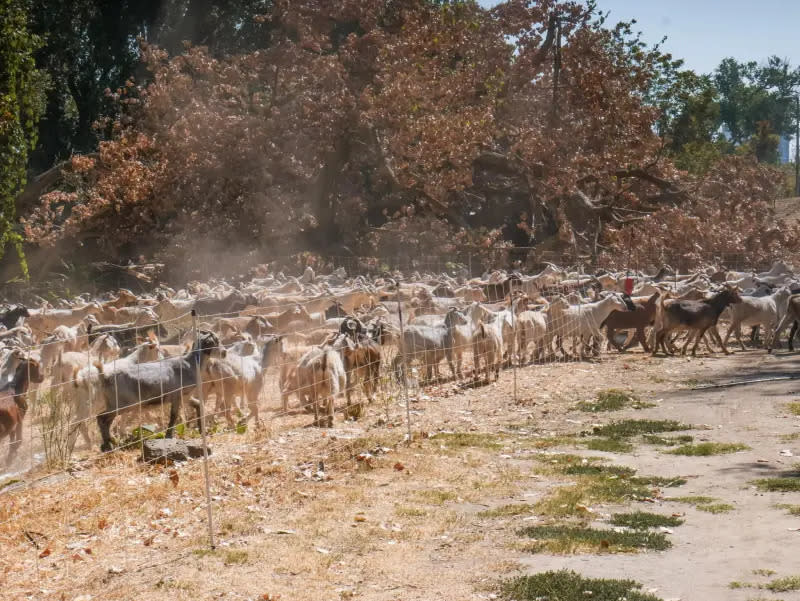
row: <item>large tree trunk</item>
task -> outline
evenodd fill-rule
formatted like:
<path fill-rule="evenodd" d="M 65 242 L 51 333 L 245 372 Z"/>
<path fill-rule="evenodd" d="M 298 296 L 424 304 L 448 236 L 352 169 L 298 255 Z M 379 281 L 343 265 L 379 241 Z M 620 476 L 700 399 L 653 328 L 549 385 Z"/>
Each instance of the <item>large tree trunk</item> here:
<path fill-rule="evenodd" d="M 324 250 L 341 239 L 341 233 L 336 221 L 336 209 L 333 201 L 333 197 L 337 189 L 338 178 L 349 159 L 351 150 L 351 145 L 348 136 L 342 136 L 337 141 L 334 148 L 327 158 L 323 167 L 311 188 L 311 205 L 313 213 L 317 221 L 317 226 L 309 235 L 309 241 L 316 250 Z"/>

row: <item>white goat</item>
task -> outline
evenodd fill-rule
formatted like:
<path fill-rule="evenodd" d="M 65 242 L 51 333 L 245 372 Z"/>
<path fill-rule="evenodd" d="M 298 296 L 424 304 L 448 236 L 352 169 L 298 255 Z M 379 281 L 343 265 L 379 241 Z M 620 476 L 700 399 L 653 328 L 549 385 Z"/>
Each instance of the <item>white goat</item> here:
<path fill-rule="evenodd" d="M 585 345 L 593 337 L 593 354 L 597 354 L 599 350 L 599 344 L 602 337 L 600 326 L 614 310 L 625 311 L 629 308 L 621 297 L 616 294 L 612 294 L 599 301 L 578 305 L 567 305 L 563 301 L 551 303 L 547 310 L 548 318 L 548 334 L 550 341 L 554 337 L 559 337 L 558 348 L 566 358 L 570 356 L 563 350 L 563 337 L 569 337 L 573 338 L 573 353 L 577 352 L 576 347 L 580 345 L 580 357 L 584 358 Z"/>
<path fill-rule="evenodd" d="M 771 346 L 771 336 L 775 328 L 786 312 L 791 293 L 788 287 L 781 287 L 772 294 L 764 297 L 741 296 L 741 302 L 730 305 L 729 309 L 731 317 L 731 323 L 723 343 L 727 344 L 729 338 L 734 332 L 742 350 L 746 350 L 741 337 L 741 326 L 763 326 L 765 334 L 765 345 Z"/>

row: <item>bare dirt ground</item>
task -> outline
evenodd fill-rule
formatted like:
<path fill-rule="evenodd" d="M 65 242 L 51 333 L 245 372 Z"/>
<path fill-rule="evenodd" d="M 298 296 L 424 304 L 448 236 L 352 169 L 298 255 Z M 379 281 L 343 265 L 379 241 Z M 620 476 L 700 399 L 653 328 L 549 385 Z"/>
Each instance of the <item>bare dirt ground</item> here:
<path fill-rule="evenodd" d="M 776 475 L 796 476 L 794 455 L 800 454 L 800 419 L 787 409 L 787 403 L 799 399 L 800 381 L 782 381 L 708 390 L 689 390 L 699 384 L 795 373 L 799 355 L 752 350 L 727 357 L 651 358 L 640 353 L 604 355 L 601 361 L 532 366 L 517 370 L 518 402 L 513 401 L 513 372 L 506 369 L 497 384 L 461 391 L 450 385 L 425 390 L 411 405 L 413 441 L 405 445 L 405 407 L 399 398 L 372 405 L 357 423 L 340 421 L 329 431 L 301 427 L 311 420 L 303 414 L 271 421 L 268 430 L 214 435 L 210 463 L 216 549 L 209 550 L 201 460 L 171 467 L 143 466 L 132 451 L 85 461 L 82 469 L 0 496 L 0 583 L 3 599 L 285 600 L 362 599 L 372 601 L 493 599 L 500 579 L 565 567 L 590 577 L 635 579 L 661 599 L 703 600 L 800 599 L 800 592 L 773 593 L 755 588 L 729 589 L 732 580 L 757 586 L 774 578 L 800 574 L 795 552 L 800 541 L 800 521 L 776 504 L 800 504 L 800 493 L 759 492 L 750 481 Z M 673 548 L 660 552 L 554 555 L 528 552 L 516 531 L 551 519 L 538 513 L 536 504 L 573 479 L 547 471 L 548 458 L 570 453 L 638 469 L 638 474 L 685 477 L 689 482 L 679 488 L 655 488 L 647 502 L 591 503 L 582 521 L 600 526 L 611 513 L 640 509 L 666 515 L 683 514 L 686 523 L 669 533 Z M 631 452 L 613 453 L 586 450 L 582 438 L 566 438 L 610 421 L 625 419 L 674 419 L 695 426 L 689 433 L 698 441 L 744 443 L 751 448 L 731 454 L 695 457 L 666 454 L 667 448 L 635 441 Z M 629 390 L 656 406 L 605 413 L 575 411 L 575 404 L 613 387 Z M 707 496 L 734 507 L 728 513 L 712 514 L 665 498 L 692 495 Z M 519 515 L 493 515 L 482 512 L 512 504 L 529 504 Z M 754 574 L 753 570 L 774 570 L 774 576 Z M 442 431 L 468 434 L 464 436 L 434 435 Z"/>

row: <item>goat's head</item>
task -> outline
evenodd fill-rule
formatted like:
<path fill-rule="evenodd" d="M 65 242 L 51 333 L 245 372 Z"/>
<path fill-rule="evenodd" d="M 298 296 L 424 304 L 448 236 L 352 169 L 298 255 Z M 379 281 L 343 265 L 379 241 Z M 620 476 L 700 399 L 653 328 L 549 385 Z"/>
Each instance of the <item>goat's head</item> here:
<path fill-rule="evenodd" d="M 359 319 L 352 317 L 346 317 L 340 325 L 340 333 L 345 334 L 353 338 L 363 333 L 366 329 L 363 323 Z"/>
<path fill-rule="evenodd" d="M 213 332 L 206 330 L 200 330 L 197 341 L 193 346 L 192 350 L 205 357 L 215 355 L 222 357 L 226 356 L 226 352 L 224 348 L 221 347 L 219 339 Z"/>
<path fill-rule="evenodd" d="M 733 304 L 739 303 L 742 301 L 739 287 L 734 285 L 732 286 L 726 284 L 720 293 L 723 297 L 728 303 Z"/>
<path fill-rule="evenodd" d="M 451 307 L 445 316 L 444 322 L 447 327 L 451 328 L 457 325 L 465 325 L 468 323 L 466 318 L 456 307 Z"/>
<path fill-rule="evenodd" d="M 570 307 L 568 300 L 563 296 L 559 295 L 554 298 L 549 304 L 547 308 L 548 312 L 555 314 L 561 313 L 566 310 Z"/>
<path fill-rule="evenodd" d="M 23 359 L 16 368 L 17 378 L 22 377 L 27 378 L 29 383 L 42 383 L 44 379 L 44 372 L 41 365 L 40 360 L 33 356 L 26 354 Z"/>
<path fill-rule="evenodd" d="M 131 292 L 131 291 L 127 289 L 121 288 L 118 292 L 116 300 L 126 305 L 135 305 L 138 301 L 138 297 Z"/>
<path fill-rule="evenodd" d="M 115 337 L 110 334 L 104 334 L 98 338 L 95 345 L 94 352 L 106 361 L 119 357 L 121 352 L 121 348 Z"/>
<path fill-rule="evenodd" d="M 269 335 L 264 338 L 261 350 L 261 362 L 262 368 L 279 365 L 280 359 L 283 355 L 284 350 L 283 345 L 284 335 Z"/>
<path fill-rule="evenodd" d="M 526 310 L 530 299 L 526 294 L 522 293 L 518 293 L 512 303 L 512 308 L 515 315 L 518 315 Z"/>
<path fill-rule="evenodd" d="M 103 307 L 96 301 L 92 301 L 86 305 L 83 309 L 88 312 L 89 315 L 98 314 L 103 311 Z"/>

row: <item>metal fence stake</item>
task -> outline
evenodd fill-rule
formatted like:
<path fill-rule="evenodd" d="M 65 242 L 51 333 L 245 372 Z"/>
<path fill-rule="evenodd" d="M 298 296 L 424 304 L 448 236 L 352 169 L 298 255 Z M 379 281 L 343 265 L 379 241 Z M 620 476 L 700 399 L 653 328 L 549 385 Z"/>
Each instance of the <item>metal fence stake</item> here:
<path fill-rule="evenodd" d="M 407 366 L 405 349 L 401 349 L 402 375 L 402 380 L 404 392 L 407 422 L 407 433 L 408 443 L 410 446 L 412 438 L 410 414 L 410 404 L 408 390 L 408 384 L 407 380 L 408 374 L 408 366 Z M 404 336 L 404 328 L 402 312 L 402 307 L 400 299 L 399 290 L 397 295 L 399 323 L 400 327 L 401 347 L 403 346 Z"/>
<path fill-rule="evenodd" d="M 209 543 L 211 550 L 215 549 L 211 493 L 210 488 L 210 480 L 208 464 L 208 456 L 207 433 L 205 423 L 205 413 L 200 351 L 200 345 L 199 332 L 197 326 L 197 315 L 194 309 L 191 312 L 194 335 L 196 378 L 196 387 L 199 399 L 200 407 L 200 426 L 203 450 L 203 468 L 205 483 L 205 490 L 207 506 L 207 512 Z"/>

